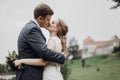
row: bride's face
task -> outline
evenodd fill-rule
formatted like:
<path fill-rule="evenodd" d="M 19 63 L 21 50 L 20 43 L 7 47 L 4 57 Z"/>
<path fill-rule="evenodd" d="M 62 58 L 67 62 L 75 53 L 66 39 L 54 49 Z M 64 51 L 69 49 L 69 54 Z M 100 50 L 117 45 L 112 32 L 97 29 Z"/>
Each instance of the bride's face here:
<path fill-rule="evenodd" d="M 57 20 L 53 20 L 50 24 L 46 29 L 51 32 L 53 32 L 57 31 L 57 25 L 58 21 Z"/>

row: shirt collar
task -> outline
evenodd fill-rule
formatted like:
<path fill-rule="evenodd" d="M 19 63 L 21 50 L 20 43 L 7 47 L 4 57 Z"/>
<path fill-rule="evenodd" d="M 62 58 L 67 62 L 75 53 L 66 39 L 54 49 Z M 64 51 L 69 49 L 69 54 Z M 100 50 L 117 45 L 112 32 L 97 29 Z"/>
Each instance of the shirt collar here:
<path fill-rule="evenodd" d="M 32 20 L 37 24 L 37 28 L 38 26 L 41 30 L 42 29 L 39 25 L 37 21 L 36 20 Z"/>
<path fill-rule="evenodd" d="M 49 33 L 45 28 L 41 28 L 36 20 L 33 19 L 32 21 L 33 21 L 38 25 L 36 26 L 40 28 L 42 32 L 46 39 L 47 38 L 49 37 Z"/>

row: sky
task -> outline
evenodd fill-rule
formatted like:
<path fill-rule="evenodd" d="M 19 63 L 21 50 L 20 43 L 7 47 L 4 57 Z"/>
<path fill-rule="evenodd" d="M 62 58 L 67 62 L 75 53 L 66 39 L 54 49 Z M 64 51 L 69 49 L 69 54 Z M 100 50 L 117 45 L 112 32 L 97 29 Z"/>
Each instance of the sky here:
<path fill-rule="evenodd" d="M 109 8 L 116 4 L 110 0 L 0 0 L 0 63 L 4 63 L 5 61 L 5 56 L 8 55 L 8 51 L 12 52 L 13 50 L 17 51 L 17 41 L 20 31 L 23 27 L 28 21 L 33 19 L 33 11 L 36 6 L 40 3 L 45 3 L 49 5 L 54 11 L 55 14 L 52 16 L 52 20 L 59 18 L 63 19 L 69 27 L 69 31 L 67 36 L 68 40 L 73 37 L 77 40 L 80 47 L 81 49 L 82 47 L 82 43 L 85 38 L 89 36 L 93 38 L 94 40 L 98 41 L 103 40 L 107 40 L 111 39 L 112 36 L 117 35 L 119 38 L 120 36 L 120 13 L 120 8 L 115 9 L 111 9 Z M 47 39 L 49 38 L 49 34 L 48 31 L 44 30 L 44 33 Z"/>

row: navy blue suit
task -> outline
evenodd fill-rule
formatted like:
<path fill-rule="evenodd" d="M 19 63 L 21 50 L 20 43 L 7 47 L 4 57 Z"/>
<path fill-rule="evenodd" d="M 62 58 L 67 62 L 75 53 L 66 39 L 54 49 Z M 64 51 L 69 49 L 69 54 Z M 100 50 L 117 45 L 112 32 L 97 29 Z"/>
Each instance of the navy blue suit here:
<path fill-rule="evenodd" d="M 18 49 L 19 57 L 20 59 L 29 58 L 43 58 L 45 60 L 58 63 L 63 64 L 65 62 L 65 58 L 63 54 L 56 52 L 47 48 L 46 41 L 46 40 L 41 30 L 34 21 L 31 20 L 31 21 L 26 24 L 21 31 L 18 39 Z M 41 66 L 27 66 L 27 68 L 23 70 L 17 70 L 16 73 L 16 80 L 42 80 L 43 72 L 43 67 Z"/>

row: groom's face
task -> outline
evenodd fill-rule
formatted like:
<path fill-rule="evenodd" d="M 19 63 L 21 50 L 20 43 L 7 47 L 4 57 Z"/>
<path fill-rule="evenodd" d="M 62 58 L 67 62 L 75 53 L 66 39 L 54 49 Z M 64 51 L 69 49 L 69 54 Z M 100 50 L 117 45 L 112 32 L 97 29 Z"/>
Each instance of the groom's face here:
<path fill-rule="evenodd" d="M 45 28 L 49 26 L 51 18 L 51 15 L 47 15 L 47 16 L 43 18 L 44 17 L 41 17 L 40 24 L 41 27 Z"/>

